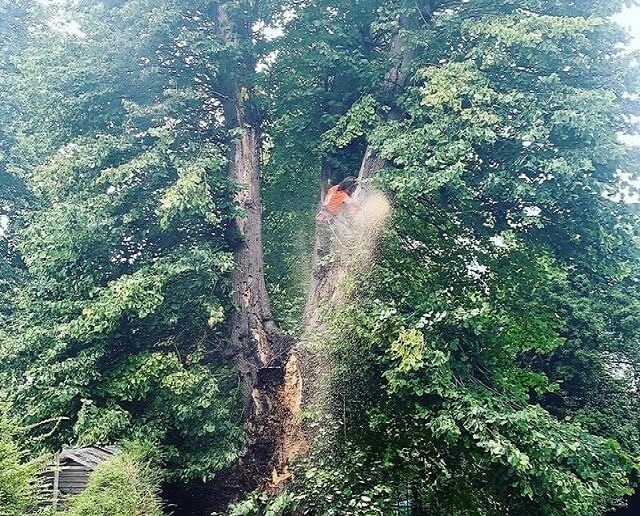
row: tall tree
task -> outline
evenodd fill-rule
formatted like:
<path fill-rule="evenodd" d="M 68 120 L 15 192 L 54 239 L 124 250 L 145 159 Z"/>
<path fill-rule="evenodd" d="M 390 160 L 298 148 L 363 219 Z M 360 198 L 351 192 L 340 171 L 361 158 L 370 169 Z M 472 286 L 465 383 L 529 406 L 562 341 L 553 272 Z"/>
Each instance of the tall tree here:
<path fill-rule="evenodd" d="M 272 6 L 268 3 L 201 2 L 195 3 L 138 1 L 107 9 L 84 2 L 61 12 L 43 10 L 40 16 L 55 15 L 52 23 L 34 26 L 28 51 L 10 56 L 17 72 L 11 81 L 21 113 L 13 126 L 12 167 L 38 201 L 18 219 L 18 246 L 30 275 L 11 294 L 20 298 L 19 313 L 2 345 L 4 378 L 31 419 L 63 416 L 49 440 L 50 447 L 72 441 L 110 440 L 139 435 L 160 442 L 174 479 L 210 478 L 242 456 L 233 478 L 245 489 L 286 476 L 285 461 L 303 442 L 293 414 L 299 389 L 295 359 L 288 363 L 288 341 L 275 330 L 266 293 L 262 259 L 260 172 L 262 113 L 255 85 L 256 63 L 264 49 L 255 22 L 270 20 Z M 244 446 L 240 450 L 234 388 L 227 366 L 233 364 L 240 374 L 245 426 Z M 234 490 L 228 492 L 213 495 L 234 498 Z M 285 383 L 294 396 L 284 396 Z"/>
<path fill-rule="evenodd" d="M 174 480 L 209 479 L 236 459 L 240 440 L 240 419 L 231 364 L 223 354 L 225 313 L 231 309 L 226 278 L 233 264 L 227 229 L 235 213 L 232 182 L 227 178 L 223 127 L 194 86 L 177 83 L 187 64 L 180 60 L 183 14 L 175 3 L 126 2 L 116 15 L 92 4 L 73 10 L 77 31 L 63 25 L 33 24 L 28 49 L 10 57 L 16 71 L 10 79 L 20 114 L 12 124 L 15 138 L 9 165 L 28 189 L 35 201 L 15 218 L 15 244 L 27 269 L 25 278 L 11 292 L 17 308 L 1 344 L 3 384 L 18 402 L 27 424 L 51 419 L 59 425 L 33 429 L 49 435 L 46 443 L 51 449 L 66 444 L 110 441 L 138 437 L 157 442 Z"/>
<path fill-rule="evenodd" d="M 388 511 L 401 499 L 421 513 L 474 514 L 520 513 L 549 514 L 601 514 L 629 491 L 638 432 L 625 420 L 636 421 L 639 407 L 633 389 L 637 368 L 636 284 L 638 259 L 636 214 L 617 198 L 621 189 L 620 170 L 636 177 L 635 154 L 618 140 L 619 132 L 632 132 L 637 70 L 622 47 L 625 33 L 605 18 L 621 6 L 587 1 L 577 6 L 559 2 L 487 2 L 432 4 L 419 26 L 402 26 L 404 10 L 388 26 L 402 48 L 399 73 L 389 68 L 391 91 L 383 87 L 357 103 L 327 137 L 341 148 L 365 135 L 369 145 L 360 174 L 388 192 L 394 202 L 394 218 L 376 269 L 362 271 L 350 304 L 330 304 L 339 323 L 333 331 L 334 391 L 334 416 L 341 428 L 300 483 L 301 505 L 310 512 L 358 510 L 373 514 Z"/>
<path fill-rule="evenodd" d="M 208 55 L 194 55 L 196 60 L 214 57 L 217 67 L 208 78 L 204 90 L 219 104 L 227 137 L 226 141 L 229 175 L 237 188 L 234 199 L 238 210 L 234 222 L 235 249 L 234 254 L 235 265 L 231 275 L 232 297 L 235 309 L 231 314 L 229 332 L 230 354 L 240 375 L 245 419 L 245 439 L 241 460 L 228 479 L 223 479 L 229 498 L 236 495 L 228 483 L 239 483 L 242 488 L 251 488 L 270 482 L 277 484 L 287 476 L 287 460 L 305 446 L 297 418 L 300 390 L 296 356 L 289 354 L 291 343 L 276 327 L 271 311 L 265 280 L 263 255 L 261 173 L 264 115 L 264 93 L 260 90 L 256 71 L 259 60 L 266 55 L 268 48 L 261 26 L 269 24 L 275 15 L 277 5 L 269 1 L 247 2 L 204 2 L 201 8 L 194 10 L 192 31 L 212 40 Z"/>

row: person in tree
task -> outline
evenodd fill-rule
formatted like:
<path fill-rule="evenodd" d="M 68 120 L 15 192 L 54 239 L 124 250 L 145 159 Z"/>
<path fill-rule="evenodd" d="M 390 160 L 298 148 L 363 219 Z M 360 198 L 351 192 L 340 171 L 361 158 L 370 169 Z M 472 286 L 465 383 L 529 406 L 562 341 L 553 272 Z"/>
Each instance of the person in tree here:
<path fill-rule="evenodd" d="M 342 180 L 339 184 L 331 187 L 328 191 L 325 197 L 321 208 L 316 217 L 317 222 L 327 222 L 342 214 L 345 214 L 351 217 L 355 214 L 356 209 L 356 205 L 352 197 L 357 185 L 356 177 L 348 176 Z"/>
<path fill-rule="evenodd" d="M 329 188 L 325 196 L 320 210 L 315 218 L 319 224 L 316 251 L 319 261 L 314 267 L 314 276 L 318 278 L 322 277 L 327 265 L 325 261 L 332 251 L 339 247 L 346 247 L 344 241 L 349 239 L 351 232 L 351 219 L 356 213 L 356 202 L 352 199 L 358 183 L 354 177 L 349 176 L 343 179 L 340 183 Z"/>

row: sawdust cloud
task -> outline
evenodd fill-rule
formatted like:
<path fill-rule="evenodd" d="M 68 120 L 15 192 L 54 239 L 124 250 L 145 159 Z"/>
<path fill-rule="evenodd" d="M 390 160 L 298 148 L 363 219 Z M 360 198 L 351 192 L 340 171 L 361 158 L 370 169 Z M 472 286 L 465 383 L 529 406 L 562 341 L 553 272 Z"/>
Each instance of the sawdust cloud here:
<path fill-rule="evenodd" d="M 330 434 L 343 428 L 344 423 L 339 415 L 341 402 L 332 392 L 331 380 L 333 367 L 331 355 L 332 335 L 331 318 L 352 300 L 354 279 L 372 268 L 381 238 L 391 218 L 392 211 L 390 202 L 384 194 L 378 191 L 372 191 L 360 196 L 357 212 L 351 220 L 338 219 L 328 227 L 318 229 L 325 232 L 328 239 L 328 255 L 314 263 L 314 277 L 305 314 L 303 336 L 298 347 L 303 362 L 303 413 L 305 431 L 308 441 L 314 447 L 320 447 Z"/>

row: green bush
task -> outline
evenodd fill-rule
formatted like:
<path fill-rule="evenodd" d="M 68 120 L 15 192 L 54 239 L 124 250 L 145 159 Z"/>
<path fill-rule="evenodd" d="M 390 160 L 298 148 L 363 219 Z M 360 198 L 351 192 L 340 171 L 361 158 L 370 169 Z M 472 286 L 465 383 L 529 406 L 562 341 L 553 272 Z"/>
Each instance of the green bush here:
<path fill-rule="evenodd" d="M 21 516 L 25 514 L 29 506 L 34 504 L 36 493 L 33 481 L 37 466 L 36 462 L 23 462 L 23 454 L 16 441 L 16 427 L 12 423 L 7 415 L 8 409 L 6 405 L 0 403 L 0 516 Z"/>
<path fill-rule="evenodd" d="M 127 451 L 99 465 L 89 478 L 87 489 L 80 494 L 70 498 L 63 516 L 160 516 L 164 513 L 161 508 L 161 502 L 158 491 L 159 475 L 154 466 L 139 453 L 132 451 Z"/>

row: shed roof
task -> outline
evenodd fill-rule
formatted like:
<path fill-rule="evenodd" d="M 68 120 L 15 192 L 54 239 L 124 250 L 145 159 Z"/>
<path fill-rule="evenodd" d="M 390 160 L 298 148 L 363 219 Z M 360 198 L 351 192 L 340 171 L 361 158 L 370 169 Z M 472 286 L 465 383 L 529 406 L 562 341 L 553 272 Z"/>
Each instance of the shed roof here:
<path fill-rule="evenodd" d="M 89 447 L 63 450 L 60 455 L 60 461 L 70 460 L 84 466 L 90 470 L 94 469 L 101 463 L 115 455 L 121 452 L 117 446 L 91 446 Z"/>

